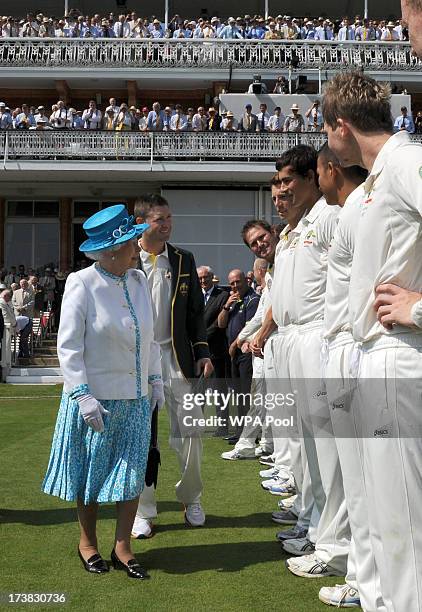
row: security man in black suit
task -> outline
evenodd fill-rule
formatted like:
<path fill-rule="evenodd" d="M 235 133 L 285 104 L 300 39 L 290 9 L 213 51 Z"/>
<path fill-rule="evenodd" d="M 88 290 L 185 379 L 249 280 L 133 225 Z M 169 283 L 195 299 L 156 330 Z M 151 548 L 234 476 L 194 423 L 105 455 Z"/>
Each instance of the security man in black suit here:
<path fill-rule="evenodd" d="M 221 393 L 226 393 L 227 389 L 226 378 L 230 362 L 228 351 L 228 345 L 225 330 L 218 327 L 217 319 L 229 296 L 228 292 L 220 288 L 216 287 L 213 283 L 214 272 L 209 266 L 202 266 L 197 269 L 199 281 L 201 285 L 205 307 L 204 314 L 208 343 L 215 375 L 215 384 L 212 385 Z M 220 425 L 214 434 L 217 436 L 223 436 L 227 435 L 228 428 L 227 427 L 226 414 L 217 404 L 216 408 L 217 416 L 221 418 Z"/>
<path fill-rule="evenodd" d="M 176 486 L 176 497 L 185 505 L 185 522 L 191 526 L 196 527 L 205 524 L 205 515 L 200 503 L 202 488 L 201 471 L 202 443 L 198 433 L 183 421 L 185 395 L 193 391 L 188 381 L 202 372 L 207 378 L 213 373 L 204 320 L 204 300 L 198 278 L 193 254 L 168 243 L 172 228 L 172 215 L 167 200 L 158 194 L 144 194 L 135 202 L 134 215 L 137 223 L 148 223 L 150 227 L 139 242 L 140 250 L 140 266 L 146 274 L 151 291 L 154 314 L 154 335 L 161 348 L 164 389 L 166 404 L 170 419 L 170 445 L 177 453 L 182 476 Z M 141 494 L 137 515 L 132 531 L 134 537 L 150 537 L 152 533 L 152 521 L 157 515 L 154 486 L 146 486 Z M 196 405 L 192 412 L 196 416 L 203 416 Z"/>

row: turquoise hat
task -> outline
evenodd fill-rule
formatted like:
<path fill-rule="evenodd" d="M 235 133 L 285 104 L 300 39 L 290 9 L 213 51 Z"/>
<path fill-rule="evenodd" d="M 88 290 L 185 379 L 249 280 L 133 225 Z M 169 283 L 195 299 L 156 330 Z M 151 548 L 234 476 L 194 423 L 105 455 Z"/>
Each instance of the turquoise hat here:
<path fill-rule="evenodd" d="M 128 214 L 127 207 L 123 204 L 117 204 L 106 208 L 96 213 L 90 217 L 84 222 L 83 227 L 88 237 L 80 246 L 79 250 L 83 252 L 96 251 L 109 248 L 140 236 L 143 232 L 149 228 L 149 224 L 134 225 L 134 216 Z"/>

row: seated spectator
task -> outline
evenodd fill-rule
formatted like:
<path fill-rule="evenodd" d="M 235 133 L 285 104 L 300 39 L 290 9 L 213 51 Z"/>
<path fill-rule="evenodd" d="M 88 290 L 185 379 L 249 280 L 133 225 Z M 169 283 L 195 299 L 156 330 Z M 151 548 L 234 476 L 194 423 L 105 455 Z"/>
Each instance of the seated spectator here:
<path fill-rule="evenodd" d="M 101 129 L 102 125 L 102 115 L 101 111 L 97 108 L 95 100 L 90 100 L 87 109 L 85 109 L 82 116 L 82 120 L 84 121 L 84 129 L 96 130 Z"/>
<path fill-rule="evenodd" d="M 207 127 L 207 116 L 206 116 L 204 107 L 200 106 L 199 108 L 198 106 L 197 113 L 193 116 L 192 123 L 192 129 L 197 132 L 200 131 L 206 131 Z"/>
<path fill-rule="evenodd" d="M 245 107 L 245 112 L 241 118 L 239 124 L 239 131 L 246 132 L 256 132 L 258 124 L 258 119 L 256 115 L 252 113 L 252 105 L 248 103 Z"/>
<path fill-rule="evenodd" d="M 405 131 L 405 130 L 410 133 L 415 133 L 415 126 L 412 117 L 408 115 L 407 107 L 403 106 L 401 109 L 401 114 L 395 119 L 394 126 L 394 132 Z"/>
<path fill-rule="evenodd" d="M 305 116 L 308 121 L 307 130 L 310 132 L 320 132 L 323 128 L 324 122 L 321 110 L 320 109 L 320 101 L 316 100 L 308 110 L 305 114 Z"/>
<path fill-rule="evenodd" d="M 152 111 L 149 112 L 147 122 L 149 131 L 162 131 L 164 123 L 164 113 L 161 109 L 160 105 L 157 101 L 153 103 Z"/>
<path fill-rule="evenodd" d="M 292 132 L 299 133 L 304 131 L 305 123 L 303 116 L 299 112 L 300 108 L 297 104 L 293 104 L 291 108 L 292 113 L 286 118 L 284 125 L 284 132 Z"/>
<path fill-rule="evenodd" d="M 273 94 L 287 94 L 289 90 L 288 87 L 288 83 L 285 77 L 283 76 L 279 76 L 276 82 L 273 90 Z"/>
<path fill-rule="evenodd" d="M 171 131 L 177 132 L 186 131 L 187 129 L 187 123 L 186 116 L 184 115 L 182 106 L 178 103 L 175 107 L 175 112 L 172 116 L 170 122 L 170 127 Z"/>
<path fill-rule="evenodd" d="M 284 125 L 285 121 L 285 115 L 281 112 L 281 107 L 277 106 L 274 110 L 274 114 L 269 119 L 267 127 L 269 132 L 283 132 Z"/>
<path fill-rule="evenodd" d="M 267 106 L 265 103 L 261 103 L 260 106 L 260 111 L 257 115 L 257 126 L 256 131 L 259 132 L 264 132 L 268 131 L 268 124 L 270 117 L 270 115 L 267 110 Z"/>
<path fill-rule="evenodd" d="M 226 112 L 226 116 L 222 121 L 222 130 L 226 132 L 233 132 L 238 130 L 238 125 L 233 113 L 230 111 Z"/>
<path fill-rule="evenodd" d="M 221 118 L 219 116 L 219 115 L 214 107 L 210 107 L 208 110 L 207 131 L 218 131 L 222 128 L 220 126 L 221 122 Z"/>

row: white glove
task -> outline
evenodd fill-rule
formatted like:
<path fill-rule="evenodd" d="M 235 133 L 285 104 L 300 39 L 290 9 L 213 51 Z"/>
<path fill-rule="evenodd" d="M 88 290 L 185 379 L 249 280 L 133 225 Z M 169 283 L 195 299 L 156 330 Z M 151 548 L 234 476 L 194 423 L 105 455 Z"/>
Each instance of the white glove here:
<path fill-rule="evenodd" d="M 157 407 L 159 411 L 164 405 L 165 401 L 164 388 L 162 380 L 156 380 L 151 384 L 152 388 L 152 392 L 150 402 L 151 412 Z"/>
<path fill-rule="evenodd" d="M 104 432 L 104 425 L 102 415 L 107 414 L 111 414 L 90 394 L 85 394 L 75 399 L 79 405 L 79 409 L 82 416 L 87 425 L 97 432 Z"/>

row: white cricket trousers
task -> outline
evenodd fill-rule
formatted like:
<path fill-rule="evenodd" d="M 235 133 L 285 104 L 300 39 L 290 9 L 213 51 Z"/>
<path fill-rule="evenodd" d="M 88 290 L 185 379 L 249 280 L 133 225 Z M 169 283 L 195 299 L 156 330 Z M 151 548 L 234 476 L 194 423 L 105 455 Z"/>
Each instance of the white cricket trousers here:
<path fill-rule="evenodd" d="M 329 408 L 325 389 L 322 380 L 321 354 L 322 350 L 322 320 L 296 326 L 295 344 L 291 357 L 290 375 L 294 380 L 292 384 L 297 385 L 297 402 L 299 415 L 302 425 L 303 438 L 310 474 L 313 495 L 320 514 L 316 544 L 316 553 L 319 559 L 334 569 L 341 575 L 345 575 L 347 570 L 347 558 L 349 553 L 351 536 L 344 493 L 340 464 L 332 428 Z"/>
<path fill-rule="evenodd" d="M 381 593 L 380 579 L 370 539 L 368 517 L 367 496 L 361 463 L 361 451 L 362 441 L 356 421 L 359 417 L 353 412 L 351 397 L 352 392 L 349 371 L 350 358 L 354 347 L 353 337 L 347 332 L 341 332 L 327 342 L 323 367 L 332 426 L 336 442 L 343 480 L 343 484 L 352 537 L 352 541 L 347 564 L 346 583 L 359 592 L 362 609 L 366 612 L 387 612 Z"/>
<path fill-rule="evenodd" d="M 359 425 L 362 429 L 362 442 L 361 465 L 366 491 L 370 538 L 380 576 L 382 594 L 388 609 L 397 612 L 422 611 L 422 391 L 422 333 L 402 333 L 395 335 L 384 335 L 366 343 L 355 345 L 351 363 L 351 371 L 358 376 L 353 400 L 359 416 Z"/>
<path fill-rule="evenodd" d="M 297 494 L 293 509 L 298 516 L 298 527 L 308 530 L 308 538 L 315 542 L 319 514 L 315 509 L 306 457 L 303 448 L 297 405 L 289 406 L 284 406 L 277 404 L 272 411 L 267 411 L 276 419 L 283 419 L 293 414 L 295 425 L 293 430 L 287 430 L 281 426 L 273 425 L 274 452 L 276 459 L 276 465 L 287 465 L 294 476 Z M 294 326 L 287 326 L 283 328 L 279 328 L 278 333 L 269 338 L 264 348 L 264 363 L 268 389 L 275 393 L 284 395 L 293 394 L 293 390 L 290 384 L 290 367 L 292 350 L 295 344 L 296 332 Z"/>
<path fill-rule="evenodd" d="M 272 434 L 271 427 L 266 424 L 266 411 L 264 402 L 256 401 L 252 401 L 247 416 L 252 419 L 251 423 L 245 424 L 240 437 L 234 448 L 238 452 L 247 456 L 255 456 L 255 452 L 256 446 L 255 441 L 257 437 L 261 437 L 260 446 L 265 453 L 271 454 L 273 450 Z M 266 382 L 264 376 L 264 361 L 261 357 L 252 356 L 253 370 L 251 389 L 252 398 L 259 396 L 265 399 L 266 391 Z M 262 426 L 255 423 L 255 419 L 261 420 Z"/>
<path fill-rule="evenodd" d="M 199 436 L 189 438 L 183 430 L 181 424 L 183 394 L 192 392 L 190 385 L 186 382 L 176 362 L 171 344 L 161 347 L 162 357 L 162 368 L 166 405 L 170 421 L 170 432 L 169 441 L 170 447 L 176 451 L 182 476 L 175 486 L 177 499 L 185 505 L 199 502 L 203 487 L 201 478 L 202 442 Z M 154 485 L 149 487 L 145 486 L 140 496 L 137 513 L 137 517 L 151 519 L 157 517 L 157 509 Z"/>

